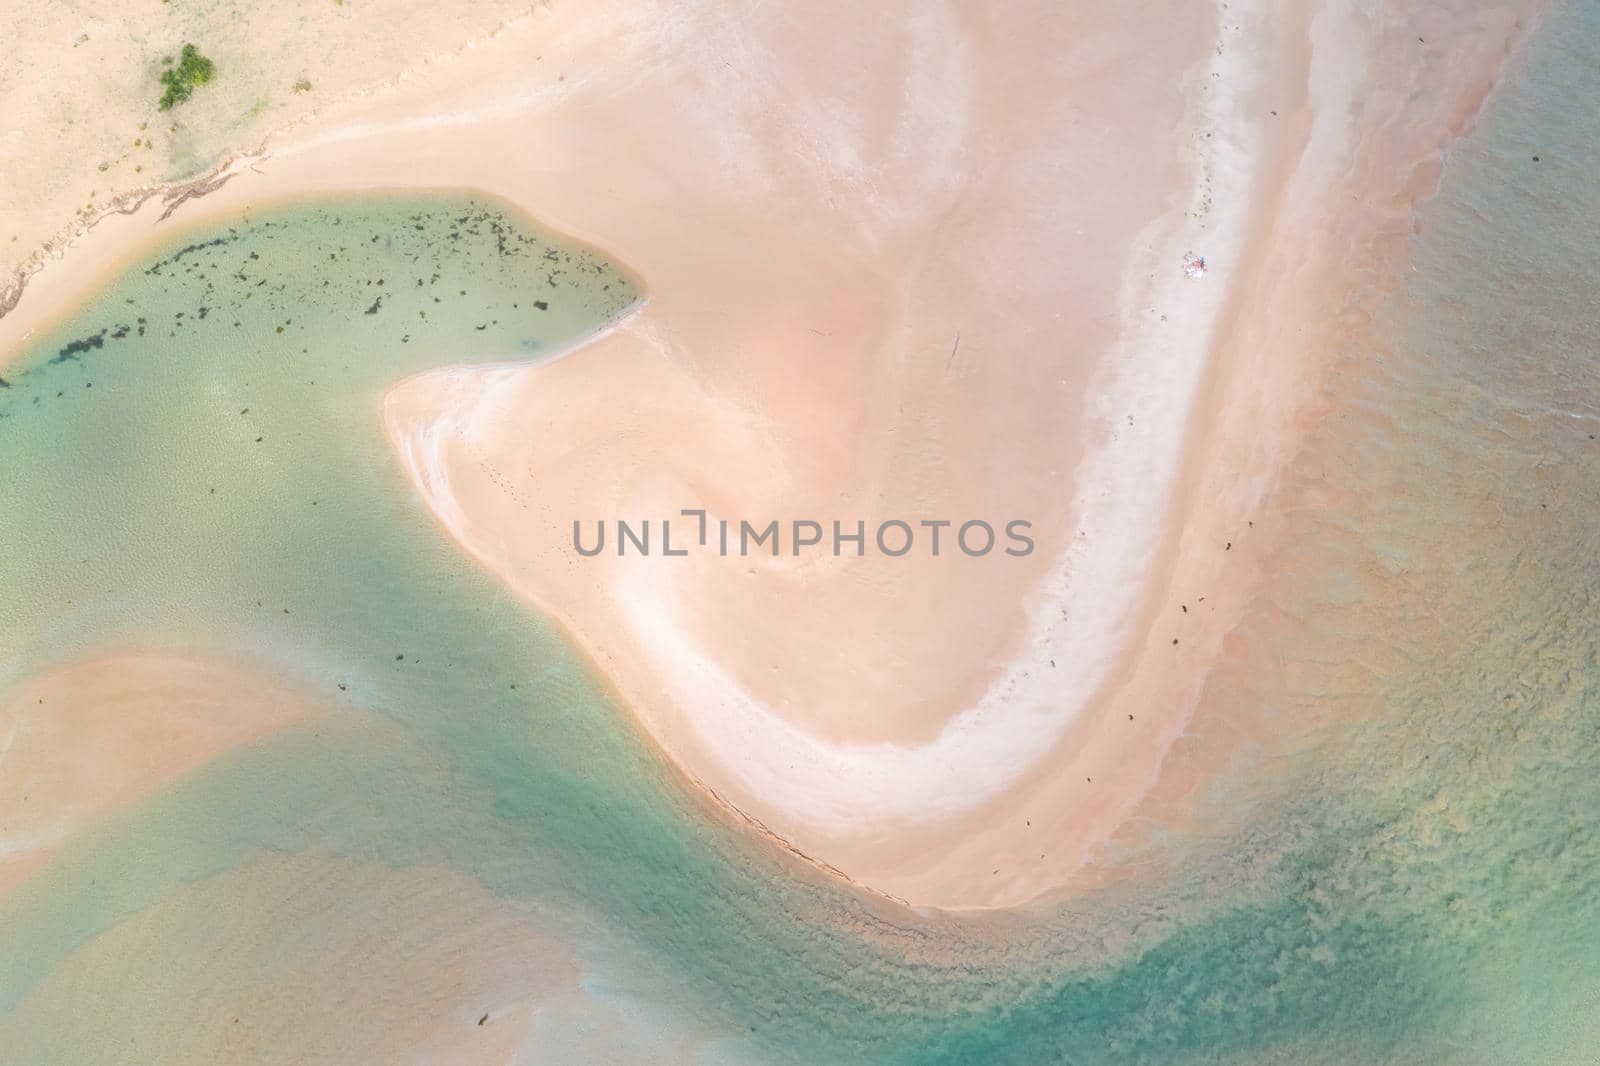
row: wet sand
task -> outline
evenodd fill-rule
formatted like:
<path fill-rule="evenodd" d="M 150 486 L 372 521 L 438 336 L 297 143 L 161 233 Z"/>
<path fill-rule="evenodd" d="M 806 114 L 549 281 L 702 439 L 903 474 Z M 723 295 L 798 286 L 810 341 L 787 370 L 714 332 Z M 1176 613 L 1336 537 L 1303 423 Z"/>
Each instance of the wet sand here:
<path fill-rule="evenodd" d="M 322 707 L 306 690 L 260 664 L 226 661 L 215 656 L 126 649 L 92 656 L 33 677 L 6 693 L 0 712 L 0 810 L 0 896 L 43 866 L 62 846 L 117 812 L 210 760 L 285 727 L 320 714 Z"/>
<path fill-rule="evenodd" d="M 106 1033 L 118 1033 L 120 1054 L 167 1062 L 390 1061 L 412 1058 L 481 1063 L 514 1062 L 541 1002 L 573 989 L 579 969 L 565 946 L 540 936 L 472 881 L 453 871 L 420 867 L 403 871 L 337 857 L 310 854 L 294 856 L 265 855 L 185 888 L 113 926 L 66 959 L 0 1022 L 0 1041 L 32 1060 L 95 1061 L 103 1052 Z M 374 1011 L 369 1005 L 401 997 L 413 1007 L 404 1011 Z M 76 1017 L 85 1003 L 97 1003 L 93 1027 Z"/>

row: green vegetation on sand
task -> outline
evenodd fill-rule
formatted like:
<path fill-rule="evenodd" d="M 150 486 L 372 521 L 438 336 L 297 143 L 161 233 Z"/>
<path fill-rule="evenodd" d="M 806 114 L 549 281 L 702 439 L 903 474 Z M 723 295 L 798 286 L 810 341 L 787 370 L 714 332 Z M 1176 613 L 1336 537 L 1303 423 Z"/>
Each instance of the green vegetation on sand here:
<path fill-rule="evenodd" d="M 159 109 L 166 110 L 189 99 L 195 86 L 209 82 L 215 76 L 215 66 L 212 60 L 201 55 L 195 45 L 186 43 L 182 48 L 176 67 L 171 66 L 173 61 L 170 57 L 163 61 L 169 67 L 161 72 L 160 81 L 166 88 L 159 102 Z"/>

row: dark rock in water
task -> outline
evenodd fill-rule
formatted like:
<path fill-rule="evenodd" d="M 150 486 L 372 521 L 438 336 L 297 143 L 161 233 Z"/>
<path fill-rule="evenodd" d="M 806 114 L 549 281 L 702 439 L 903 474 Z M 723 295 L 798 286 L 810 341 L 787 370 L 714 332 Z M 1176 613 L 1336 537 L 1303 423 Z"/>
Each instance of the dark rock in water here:
<path fill-rule="evenodd" d="M 542 300 L 534 301 L 534 305 L 539 311 L 547 310 L 549 306 L 548 302 Z"/>
<path fill-rule="evenodd" d="M 367 315 L 375 315 L 380 309 L 382 301 L 382 297 L 380 295 L 364 313 Z"/>
<path fill-rule="evenodd" d="M 1 376 L 0 378 L 0 388 L 10 388 L 11 386 L 9 382 Z"/>

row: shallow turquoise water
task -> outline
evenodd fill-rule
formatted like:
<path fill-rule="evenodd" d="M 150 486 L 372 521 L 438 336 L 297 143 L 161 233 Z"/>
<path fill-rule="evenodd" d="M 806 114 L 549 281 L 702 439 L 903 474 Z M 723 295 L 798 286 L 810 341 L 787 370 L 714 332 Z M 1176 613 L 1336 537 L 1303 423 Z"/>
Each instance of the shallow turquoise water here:
<path fill-rule="evenodd" d="M 1348 352 L 1337 369 L 1342 405 L 1310 442 L 1330 473 L 1320 496 L 1294 501 L 1298 526 L 1278 565 L 1310 579 L 1268 596 L 1242 634 L 1300 670 L 1268 676 L 1219 668 L 1206 699 L 1268 715 L 1298 754 L 1246 753 L 1212 815 L 1213 838 L 1153 835 L 1181 878 L 985 919 L 915 914 L 855 896 L 767 849 L 705 809 L 651 752 L 558 632 L 458 553 L 412 495 L 390 454 L 376 414 L 383 389 L 409 372 L 452 362 L 538 357 L 624 311 L 636 293 L 622 271 L 482 201 L 362 199 L 283 208 L 177 242 L 112 286 L 7 372 L 0 411 L 0 685 L 108 642 L 261 650 L 326 690 L 342 712 L 219 760 L 78 843 L 0 911 L 0 1011 L 12 1013 L 17 1062 L 77 1061 L 64 1048 L 113 1047 L 129 1033 L 94 1030 L 110 1012 L 44 1010 L 28 998 L 69 953 L 123 918 L 259 854 L 309 852 L 460 869 L 590 951 L 609 981 L 648 972 L 639 994 L 727 1036 L 705 1054 L 744 1061 L 1183 1063 L 1587 1063 L 1600 1040 L 1600 614 L 1599 552 L 1600 316 L 1600 119 L 1587 86 L 1600 53 L 1600 10 L 1557 7 L 1427 206 L 1401 291 L 1363 294 L 1375 339 Z"/>

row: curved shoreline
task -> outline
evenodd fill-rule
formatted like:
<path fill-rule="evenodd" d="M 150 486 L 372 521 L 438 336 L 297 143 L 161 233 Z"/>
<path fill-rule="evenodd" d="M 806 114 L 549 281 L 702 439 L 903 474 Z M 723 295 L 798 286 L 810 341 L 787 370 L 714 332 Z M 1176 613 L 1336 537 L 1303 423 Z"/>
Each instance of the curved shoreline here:
<path fill-rule="evenodd" d="M 704 351 L 673 337 L 683 326 L 672 304 L 701 316 L 711 313 L 693 303 L 693 285 L 666 285 L 662 305 L 626 323 L 620 337 L 584 347 L 582 360 L 564 362 L 561 370 L 500 368 L 483 371 L 437 371 L 396 387 L 385 406 L 390 431 L 422 490 L 456 539 L 524 594 L 561 619 L 599 663 L 662 746 L 706 790 L 797 852 L 893 896 L 948 906 L 1001 905 L 1019 902 L 1055 887 L 1090 861 L 1096 848 L 1124 820 L 1158 777 L 1168 745 L 1182 732 L 1211 662 L 1259 575 L 1233 578 L 1230 596 L 1200 590 L 1223 585 L 1215 543 L 1258 507 L 1271 488 L 1271 470 L 1287 459 L 1284 442 L 1293 439 L 1297 413 L 1315 392 L 1314 366 L 1272 364 L 1272 336 L 1244 336 L 1248 284 L 1255 298 L 1282 313 L 1283 290 L 1273 293 L 1266 272 L 1270 257 L 1245 254 L 1247 243 L 1262 251 L 1276 226 L 1251 210 L 1260 231 L 1252 241 L 1241 240 L 1237 261 L 1262 263 L 1254 273 L 1242 274 L 1226 295 L 1233 306 L 1228 341 L 1230 369 L 1212 355 L 1210 369 L 1191 386 L 1188 404 L 1210 393 L 1214 411 L 1224 409 L 1221 397 L 1239 388 L 1244 375 L 1270 367 L 1275 373 L 1252 382 L 1242 402 L 1236 394 L 1227 432 L 1221 418 L 1188 420 L 1176 439 L 1191 452 L 1183 478 L 1154 493 L 1168 501 L 1159 520 L 1143 530 L 1157 563 L 1144 592 L 1126 600 L 1129 617 L 1120 640 L 1106 634 L 1103 615 L 1077 654 L 1092 666 L 1109 646 L 1117 649 L 1102 682 L 1083 696 L 1082 705 L 1100 704 L 1099 712 L 1058 720 L 1054 739 L 1044 740 L 1028 728 L 1004 730 L 1008 753 L 977 762 L 991 774 L 984 791 L 972 792 L 973 774 L 953 769 L 934 755 L 919 784 L 902 778 L 883 782 L 871 815 L 861 807 L 870 799 L 861 792 L 818 796 L 818 784 L 831 778 L 825 766 L 808 780 L 788 777 L 790 793 L 774 799 L 771 786 L 786 782 L 783 764 L 796 750 L 790 743 L 753 742 L 731 731 L 751 716 L 726 711 L 714 724 L 695 716 L 694 678 L 684 685 L 681 655 L 642 669 L 638 662 L 652 650 L 653 642 L 638 635 L 641 620 L 660 623 L 658 613 L 643 611 L 641 577 L 613 571 L 608 582 L 568 577 L 568 584 L 550 582 L 565 563 L 545 543 L 512 544 L 520 530 L 479 486 L 437 491 L 457 474 L 467 479 L 491 457 L 506 455 L 547 475 L 558 458 L 529 450 L 529 441 L 508 441 L 509 422 L 527 424 L 541 417 L 560 427 L 553 405 L 564 397 L 578 397 L 594 420 L 629 394 L 680 411 L 721 402 L 721 421 L 681 445 L 687 457 L 698 446 L 712 451 L 729 440 L 771 443 L 773 427 L 749 420 L 737 397 L 719 396 L 695 361 Z M 535 86 L 513 97 L 515 103 L 474 113 L 469 109 L 438 121 L 417 115 L 405 91 L 378 105 L 378 115 L 399 116 L 385 133 L 382 119 L 330 123 L 334 132 L 285 146 L 269 164 L 263 180 L 233 182 L 185 210 L 185 224 L 215 217 L 265 197 L 280 198 L 310 192 L 393 184 L 380 176 L 405 173 L 407 183 L 430 184 L 445 176 L 477 173 L 489 193 L 502 196 L 601 246 L 632 268 L 640 265 L 614 232 L 624 219 L 595 198 L 581 167 L 555 177 L 536 160 L 525 160 L 492 140 L 522 128 L 518 121 L 534 118 L 559 141 L 563 131 L 578 136 L 541 108 L 549 102 L 570 99 L 572 90 Z M 930 689 L 941 694 L 937 713 L 901 714 L 871 730 L 879 735 L 852 743 L 838 721 L 812 721 L 801 727 L 781 715 L 772 719 L 778 726 L 843 751 L 869 744 L 911 745 L 945 733 L 962 715 L 975 714 L 978 720 L 1018 716 L 1016 693 L 998 680 L 1009 669 L 1014 686 L 1030 680 L 1040 699 L 1040 714 L 1063 714 L 1058 702 L 1049 698 L 1058 683 L 1046 680 L 1041 669 L 1055 647 L 1024 629 L 996 635 L 991 616 L 980 615 L 965 645 L 957 640 L 950 652 L 930 643 L 922 654 L 933 661 L 954 655 L 1008 655 L 1008 664 L 998 671 L 988 663 L 973 664 L 951 684 Z M 462 416 L 461 397 L 446 405 L 440 381 L 484 383 L 486 373 L 506 391 L 506 409 L 516 412 L 516 419 L 485 422 L 471 448 L 456 455 L 435 454 L 434 492 L 416 472 L 416 437 L 442 428 L 437 419 Z M 140 243 L 156 223 L 147 198 L 125 218 L 108 219 L 85 238 L 79 256 Z M 1155 623 L 1176 599 L 1186 608 L 1190 595 L 1206 597 L 1211 622 L 1184 630 L 1181 650 L 1175 653 Z M 679 466 L 678 483 L 695 491 L 728 491 L 773 475 L 757 466 L 742 467 L 732 472 L 701 467 L 696 478 L 684 479 Z M 793 451 L 783 452 L 799 472 L 780 471 L 788 484 L 828 484 L 828 475 L 844 479 L 847 468 Z M 1138 262 L 1121 284 L 1126 302 L 1121 325 L 1110 332 L 1115 344 L 1130 344 L 1126 319 L 1148 300 L 1131 298 L 1145 282 Z M 1047 617 L 1075 593 L 1071 586 L 1050 596 L 1039 592 L 1045 578 L 1035 575 L 1025 583 L 1036 613 Z M 1147 262 L 1172 265 L 1175 286 L 1192 284 L 1178 274 L 1174 250 L 1190 243 L 1180 228 L 1176 241 L 1130 240 L 1130 247 L 1160 242 L 1163 251 L 1151 253 Z M 1282 190 L 1279 210 L 1288 213 L 1294 169 L 1308 154 L 1279 146 L 1290 173 L 1267 186 Z M 576 38 L 572 65 L 583 68 L 582 57 L 607 37 L 603 29 L 574 25 Z M 1096 435 L 1110 432 L 1120 412 L 1110 412 L 1103 427 L 1084 417 L 1079 455 L 1090 455 Z M 861 449 L 884 470 L 893 470 L 893 448 L 863 434 Z M 1020 823 L 1051 833 L 1051 862 L 1040 866 L 1029 859 L 1042 833 L 1021 832 Z M 475 86 L 493 82 L 485 73 L 456 70 L 461 77 L 451 90 L 470 99 Z M 931 811 L 937 796 L 947 798 L 952 784 L 970 786 L 966 802 L 937 813 Z M 0 318 L 0 345 L 8 349 L 30 319 Z M 428 152 L 430 136 L 449 140 L 462 155 L 441 163 L 431 158 L 446 151 Z M 1100 391 L 1086 378 L 1078 395 L 1092 417 Z M 415 431 L 397 431 L 397 406 L 414 406 Z M 975 606 L 971 583 L 951 589 L 950 603 Z M 725 643 L 699 643 L 712 667 L 729 652 Z M 1197 284 L 1213 286 L 1227 277 L 1227 257 L 1212 252 L 1218 272 Z M 769 762 L 761 773 L 740 765 L 752 751 L 765 753 Z M 337 146 L 366 141 L 360 159 L 337 158 Z M 846 420 L 870 425 L 873 406 L 864 403 L 859 411 L 845 410 Z M 573 225 L 587 209 L 599 211 L 598 232 Z M 656 594 L 662 604 L 696 587 L 669 584 Z M 904 395 L 918 383 L 908 378 L 891 384 L 880 396 Z M 974 691 L 1002 694 L 986 711 L 970 697 Z M 647 255 L 645 285 L 655 293 L 657 260 Z M 1097 777 L 1108 786 L 1096 792 L 1078 787 L 1078 777 Z M 1093 513 L 1086 496 L 1060 520 L 1065 529 L 1072 514 Z M 1310 139 L 1314 107 L 1282 110 L 1300 115 Z M 726 576 L 702 575 L 701 594 L 727 582 Z M 911 328 L 891 314 L 889 324 L 879 326 L 888 336 Z M 784 339 L 767 358 L 776 363 L 785 344 L 792 353 L 806 351 Z M 604 586 L 599 603 L 586 601 L 581 587 Z M 1187 189 L 1203 203 L 1212 192 L 1196 180 Z M 606 368 L 611 349 L 626 345 L 632 352 Z M 618 489 L 611 503 L 651 499 Z M 781 593 L 794 576 L 779 570 L 771 575 Z M 613 103 L 605 94 L 623 92 L 614 84 L 595 89 L 598 100 Z M 687 634 L 695 621 L 687 618 L 669 630 L 669 635 Z M 751 696 L 751 714 L 779 705 Z M 1322 177 L 1308 174 L 1306 194 L 1315 198 Z M 1276 446 L 1243 429 L 1280 433 Z M 925 411 L 960 414 L 960 407 L 940 407 L 937 397 Z M 53 288 L 60 303 L 75 283 L 64 280 Z M 867 365 L 862 377 L 840 380 L 870 383 L 879 370 Z M 498 60 L 515 67 L 515 58 L 501 41 Z M 626 27 L 638 29 L 638 15 L 615 15 Z M 1272 390 L 1285 387 L 1301 399 L 1287 402 Z M 636 612 L 632 638 L 621 608 Z M 1135 731 L 1122 728 L 1124 712 L 1140 723 Z M 966 346 L 970 352 L 984 336 L 969 331 Z M 980 412 L 979 420 L 1005 415 L 1007 408 Z M 34 328 L 49 320 L 45 311 L 34 311 Z M 1241 482 L 1253 459 L 1260 474 Z M 1315 279 L 1300 277 L 1301 290 L 1302 298 Z M 1107 532 L 1092 539 L 1102 544 L 1118 535 Z M 575 485 L 594 469 L 571 474 Z M 1334 41 L 1325 46 L 1337 56 L 1342 45 Z M 1016 770 L 1032 754 L 1031 771 Z M 990 421 L 986 431 L 992 435 L 1003 427 Z M 1072 541 L 1070 535 L 1053 545 L 1059 550 Z M 736 363 L 722 365 L 723 382 Z M 779 499 L 759 489 L 756 499 Z M 1241 347 L 1255 352 L 1253 357 L 1236 354 Z M 687 602 L 720 602 L 697 596 Z M 1078 478 L 1079 491 L 1093 479 Z M 589 480 L 584 490 L 606 482 Z M 496 56 L 486 57 L 492 74 Z M 872 615 L 874 625 L 889 616 Z M 548 424 L 538 436 L 551 437 Z M 1126 474 L 1124 463 L 1111 468 Z M 604 431 L 604 421 L 589 424 Z M 1207 344 L 1214 353 L 1223 344 Z M 968 498 L 983 497 L 976 488 Z M 1213 331 L 1201 328 L 1208 341 Z"/>

